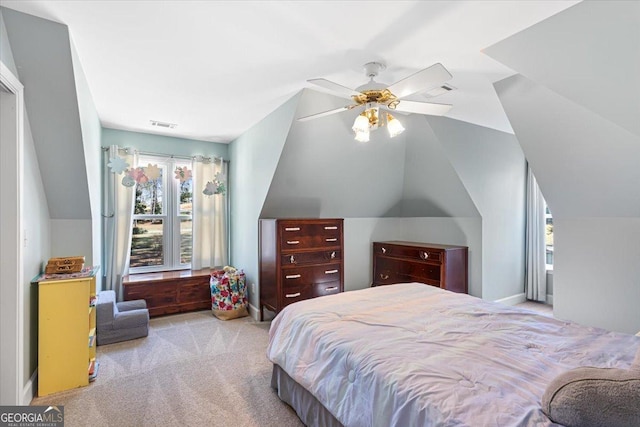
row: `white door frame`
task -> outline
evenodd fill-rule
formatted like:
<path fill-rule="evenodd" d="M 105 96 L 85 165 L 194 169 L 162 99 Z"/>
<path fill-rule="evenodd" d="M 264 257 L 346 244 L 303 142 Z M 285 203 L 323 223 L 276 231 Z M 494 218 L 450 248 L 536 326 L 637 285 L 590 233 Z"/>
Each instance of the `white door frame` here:
<path fill-rule="evenodd" d="M 3 177 L 0 188 L 0 343 L 0 405 L 23 405 L 29 403 L 24 396 L 24 347 L 25 343 L 23 314 L 24 310 L 23 252 L 22 237 L 23 232 L 22 217 L 24 110 L 24 95 L 23 86 L 14 74 L 0 60 L 0 83 L 2 84 L 0 100 L 0 167 Z"/>

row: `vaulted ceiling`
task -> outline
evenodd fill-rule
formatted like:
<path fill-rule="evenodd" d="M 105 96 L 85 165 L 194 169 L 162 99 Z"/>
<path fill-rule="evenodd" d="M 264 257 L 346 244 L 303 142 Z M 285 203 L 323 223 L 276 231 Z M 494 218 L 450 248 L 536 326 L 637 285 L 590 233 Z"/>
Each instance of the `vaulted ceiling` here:
<path fill-rule="evenodd" d="M 372 60 L 386 62 L 387 68 L 377 80 L 390 84 L 437 62 L 444 64 L 454 77 L 448 83 L 456 89 L 433 100 L 454 105 L 447 117 L 507 132 L 513 132 L 492 84 L 514 74 L 513 70 L 483 54 L 483 49 L 574 5 L 577 1 L 354 1 L 348 2 L 230 1 L 49 1 L 43 0 L 25 1 L 3 0 L 3 6 L 58 22 L 67 25 L 93 97 L 102 125 L 106 127 L 220 142 L 231 142 L 301 89 L 310 85 L 305 80 L 322 77 L 352 88 L 367 82 L 361 65 Z M 175 129 L 163 129 L 151 125 L 151 120 L 178 124 Z M 417 100 L 426 100 L 423 94 L 417 94 Z"/>

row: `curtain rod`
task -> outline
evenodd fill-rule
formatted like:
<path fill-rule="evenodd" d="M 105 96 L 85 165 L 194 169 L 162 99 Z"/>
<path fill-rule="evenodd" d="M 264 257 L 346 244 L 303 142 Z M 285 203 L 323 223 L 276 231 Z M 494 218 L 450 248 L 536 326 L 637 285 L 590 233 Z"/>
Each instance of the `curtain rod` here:
<path fill-rule="evenodd" d="M 180 159 L 196 160 L 198 157 L 204 160 L 215 161 L 222 161 L 225 163 L 229 163 L 229 161 L 221 157 L 215 157 L 199 155 L 189 156 L 177 155 L 162 153 L 150 152 L 142 151 L 135 149 L 133 149 L 137 154 L 142 155 L 149 155 L 161 157 L 166 157 Z M 120 150 L 129 151 L 130 148 L 117 147 Z M 102 151 L 108 151 L 110 147 L 102 147 Z"/>

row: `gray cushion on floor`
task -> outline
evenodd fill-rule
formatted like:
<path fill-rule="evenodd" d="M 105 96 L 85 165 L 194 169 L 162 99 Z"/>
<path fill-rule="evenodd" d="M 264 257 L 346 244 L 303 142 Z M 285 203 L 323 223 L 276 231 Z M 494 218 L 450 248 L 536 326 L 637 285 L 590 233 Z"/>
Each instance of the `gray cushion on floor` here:
<path fill-rule="evenodd" d="M 110 290 L 99 292 L 97 303 L 96 314 L 97 345 L 103 345 L 133 339 L 144 337 L 148 335 L 149 319 L 149 315 L 145 300 L 128 301 L 116 303 L 115 292 Z"/>

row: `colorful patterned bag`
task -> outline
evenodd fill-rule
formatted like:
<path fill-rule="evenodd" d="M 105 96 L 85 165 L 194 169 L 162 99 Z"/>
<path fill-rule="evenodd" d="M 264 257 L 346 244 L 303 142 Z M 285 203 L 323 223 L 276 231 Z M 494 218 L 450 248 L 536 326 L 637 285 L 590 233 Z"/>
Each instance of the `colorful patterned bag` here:
<path fill-rule="evenodd" d="M 211 291 L 212 311 L 215 316 L 222 320 L 227 320 L 249 315 L 246 307 L 248 303 L 246 295 L 245 272 L 226 265 L 223 270 L 216 270 L 211 275 L 210 285 Z"/>

